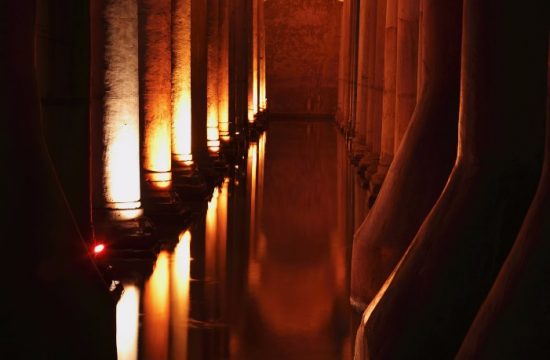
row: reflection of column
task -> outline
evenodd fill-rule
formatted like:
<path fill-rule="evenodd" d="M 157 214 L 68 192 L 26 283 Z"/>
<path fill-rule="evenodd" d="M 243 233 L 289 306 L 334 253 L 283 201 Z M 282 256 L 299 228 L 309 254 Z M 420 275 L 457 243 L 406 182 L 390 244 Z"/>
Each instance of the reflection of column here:
<path fill-rule="evenodd" d="M 188 332 L 189 310 L 190 271 L 191 255 L 190 250 L 191 234 L 188 230 L 180 235 L 180 240 L 173 254 L 170 280 L 171 288 L 171 321 L 170 325 L 172 342 L 170 340 L 172 358 L 186 360 L 188 355 Z"/>
<path fill-rule="evenodd" d="M 419 0 L 400 0 L 398 8 L 397 50 L 396 101 L 395 145 L 394 146 L 396 152 L 399 147 L 400 143 L 407 128 L 416 105 L 417 76 L 418 68 L 417 62 L 418 58 L 419 15 Z"/>
<path fill-rule="evenodd" d="M 94 144 L 101 155 L 94 156 L 94 169 L 101 173 L 101 186 L 95 199 L 96 206 L 113 210 L 110 214 L 119 219 L 132 219 L 141 215 L 141 209 L 139 150 L 138 46 L 138 37 L 137 0 L 114 0 L 105 2 L 103 13 L 103 25 L 96 21 L 91 24 L 101 26 L 96 30 L 103 32 L 102 48 L 91 47 L 95 54 L 94 72 L 98 71 L 102 84 L 95 83 L 92 93 L 100 93 L 104 89 L 103 95 L 99 101 L 99 113 L 92 111 L 92 123 L 94 134 L 99 134 L 100 144 Z M 103 56 L 102 62 L 99 58 L 101 52 Z"/>
<path fill-rule="evenodd" d="M 229 0 L 219 0 L 219 42 L 220 50 L 218 79 L 219 85 L 218 91 L 219 101 L 219 131 L 220 139 L 224 142 L 228 142 L 230 139 L 229 126 L 229 55 L 230 37 Z"/>
<path fill-rule="evenodd" d="M 213 0 L 204 5 L 208 7 L 207 14 L 207 35 L 206 39 L 207 43 L 207 130 L 207 142 L 208 150 L 212 153 L 218 153 L 220 145 L 219 136 L 219 65 L 220 46 L 219 37 L 219 0 Z"/>
<path fill-rule="evenodd" d="M 173 108 L 172 133 L 172 152 L 175 160 L 182 162 L 188 162 L 192 161 L 191 140 L 191 0 L 173 0 L 172 23 L 172 62 L 173 66 L 172 83 L 172 104 Z"/>
<path fill-rule="evenodd" d="M 170 288 L 169 290 L 170 274 L 169 261 L 170 257 L 168 251 L 162 251 L 158 256 L 154 271 L 145 284 L 143 298 L 143 350 L 145 359 L 168 359 L 169 324 L 170 318 Z"/>
<path fill-rule="evenodd" d="M 118 359 L 121 360 L 138 360 L 138 348 L 139 320 L 140 290 L 135 284 L 124 284 L 124 291 L 116 307 L 116 339 Z"/>
<path fill-rule="evenodd" d="M 145 179 L 149 186 L 148 190 L 156 191 L 170 188 L 171 184 L 171 88 L 171 0 L 140 0 L 140 46 L 142 77 L 141 85 L 143 124 L 143 165 Z"/>

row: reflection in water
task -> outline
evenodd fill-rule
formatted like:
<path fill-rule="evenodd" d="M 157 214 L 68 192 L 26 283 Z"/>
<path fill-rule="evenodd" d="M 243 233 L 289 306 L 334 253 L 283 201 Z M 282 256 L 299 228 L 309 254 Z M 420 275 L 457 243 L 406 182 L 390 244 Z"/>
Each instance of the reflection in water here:
<path fill-rule="evenodd" d="M 169 283 L 170 277 L 169 270 L 169 262 L 170 254 L 166 251 L 162 251 L 158 257 L 154 271 L 152 275 L 145 284 L 143 295 L 143 310 L 144 314 L 143 323 L 143 339 L 144 355 L 145 359 L 166 359 L 168 351 L 168 335 L 170 310 L 169 295 Z"/>
<path fill-rule="evenodd" d="M 167 245 L 159 254 L 153 273 L 139 277 L 127 286 L 122 299 L 117 308 L 119 355 L 121 359 L 252 359 L 351 359 L 350 314 L 347 289 L 348 278 L 350 224 L 346 221 L 349 204 L 344 200 L 349 193 L 348 167 L 340 165 L 346 162 L 345 149 L 331 124 L 320 122 L 279 122 L 270 125 L 269 134 L 262 134 L 257 142 L 249 145 L 246 170 L 245 178 L 225 179 L 214 192 L 206 210 L 189 229 L 181 233 L 177 244 Z M 141 327 L 137 326 L 141 300 Z"/>
<path fill-rule="evenodd" d="M 191 239 L 191 234 L 188 230 L 180 235 L 180 240 L 174 252 L 172 267 L 171 285 L 172 289 L 171 293 L 172 297 L 171 302 L 171 329 L 173 341 L 171 341 L 171 351 L 173 359 L 177 359 L 186 360 L 188 349 L 188 328 L 189 306 L 189 290 L 191 255 L 190 249 Z"/>
<path fill-rule="evenodd" d="M 119 360 L 138 360 L 138 350 L 139 306 L 140 291 L 136 285 L 129 284 L 125 284 L 122 296 L 117 305 L 116 312 L 116 325 L 117 329 L 116 333 L 117 339 L 117 351 Z"/>

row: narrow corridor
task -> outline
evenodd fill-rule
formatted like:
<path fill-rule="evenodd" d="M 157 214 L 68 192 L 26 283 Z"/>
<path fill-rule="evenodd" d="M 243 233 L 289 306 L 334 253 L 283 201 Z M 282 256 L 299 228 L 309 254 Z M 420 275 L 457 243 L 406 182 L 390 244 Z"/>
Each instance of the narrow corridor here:
<path fill-rule="evenodd" d="M 117 309 L 119 359 L 350 359 L 352 339 L 348 265 L 351 236 L 348 223 L 347 168 L 345 144 L 332 122 L 276 121 L 257 141 L 249 144 L 247 160 L 215 190 L 208 206 L 188 229 L 183 230 L 178 244 L 165 244 L 155 264 L 120 262 L 114 265 L 117 276 L 126 288 Z"/>

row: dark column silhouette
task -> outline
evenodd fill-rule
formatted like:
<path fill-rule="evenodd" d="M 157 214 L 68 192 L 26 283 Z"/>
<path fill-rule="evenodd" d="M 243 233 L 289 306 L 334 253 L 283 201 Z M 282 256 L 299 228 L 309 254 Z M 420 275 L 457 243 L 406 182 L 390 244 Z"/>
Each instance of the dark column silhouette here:
<path fill-rule="evenodd" d="M 492 0 L 466 0 L 464 7 L 464 28 L 461 79 L 461 109 L 459 123 L 459 143 L 456 163 L 444 191 L 420 229 L 400 264 L 365 312 L 358 338 L 358 345 L 365 358 L 450 358 L 456 354 L 479 307 L 487 295 L 515 239 L 534 195 L 540 174 L 544 140 L 548 27 L 548 5 L 540 1 L 530 1 L 520 5 Z M 429 23 L 430 1 L 427 1 L 424 15 Z"/>
<path fill-rule="evenodd" d="M 17 175 L 16 181 L 2 184 L 2 199 L 8 210 L 3 217 L 5 258 L 3 262 L 4 286 L 2 313 L 0 357 L 8 359 L 23 358 L 41 359 L 45 358 L 116 359 L 114 328 L 114 305 L 107 288 L 88 255 L 88 250 L 83 241 L 58 181 L 44 140 L 36 82 L 35 59 L 35 1 L 14 1 L 5 3 L 0 14 L 0 41 L 2 45 L 2 96 L 0 102 L 3 112 L 3 119 L 0 131 L 2 166 Z"/>
<path fill-rule="evenodd" d="M 455 0 L 442 6 L 430 1 L 426 3 L 426 13 L 423 61 L 427 70 L 424 79 L 424 92 L 418 103 L 409 128 L 389 170 L 377 200 L 364 222 L 355 234 L 352 259 L 351 299 L 356 309 L 363 310 L 372 299 L 395 266 L 412 240 L 418 229 L 440 194 L 446 182 L 456 156 L 456 145 L 459 91 L 461 16 L 462 1 Z"/>

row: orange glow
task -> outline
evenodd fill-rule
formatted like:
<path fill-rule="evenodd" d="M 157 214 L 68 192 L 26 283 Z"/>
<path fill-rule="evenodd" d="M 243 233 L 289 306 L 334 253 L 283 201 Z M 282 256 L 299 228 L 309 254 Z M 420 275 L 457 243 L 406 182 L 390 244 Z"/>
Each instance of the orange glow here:
<path fill-rule="evenodd" d="M 154 173 L 156 172 L 150 172 L 145 174 L 145 178 L 148 183 L 152 186 L 157 189 L 161 189 L 161 190 L 170 188 L 172 184 L 172 173 L 170 172 Z"/>
<path fill-rule="evenodd" d="M 118 359 L 121 360 L 138 360 L 138 345 L 139 323 L 139 304 L 140 292 L 137 286 L 130 284 L 124 284 L 124 291 L 116 307 L 116 339 Z"/>
<path fill-rule="evenodd" d="M 188 331 L 189 309 L 189 290 L 190 274 L 191 254 L 190 250 L 191 238 L 191 234 L 188 230 L 179 235 L 180 240 L 176 248 L 173 256 L 171 282 L 172 290 L 171 295 L 173 304 L 177 304 L 172 310 L 172 332 L 171 351 L 173 359 L 187 359 L 188 350 Z"/>
<path fill-rule="evenodd" d="M 175 160 L 184 163 L 188 163 L 192 161 L 191 114 L 191 2 L 187 0 L 174 0 L 173 6 L 172 31 L 172 61 L 173 65 L 172 80 L 172 103 L 173 107 L 172 112 L 173 116 L 172 121 L 172 152 Z"/>
<path fill-rule="evenodd" d="M 152 275 L 145 285 L 144 292 L 144 320 L 143 318 L 144 348 L 145 358 L 165 359 L 168 358 L 168 339 L 170 308 L 169 295 L 169 255 L 167 251 L 162 251 L 159 255 L 156 264 L 155 269 Z"/>
<path fill-rule="evenodd" d="M 164 121 L 151 122 L 145 125 L 144 138 L 145 145 L 144 152 L 144 168 L 149 171 L 154 172 L 165 173 L 171 171 L 171 135 L 169 115 L 169 108 L 170 104 L 159 104 L 153 111 L 160 111 L 158 117 L 164 117 L 168 118 Z"/>
<path fill-rule="evenodd" d="M 105 246 L 104 244 L 97 244 L 94 248 L 94 254 L 98 255 L 104 251 L 106 247 Z"/>

